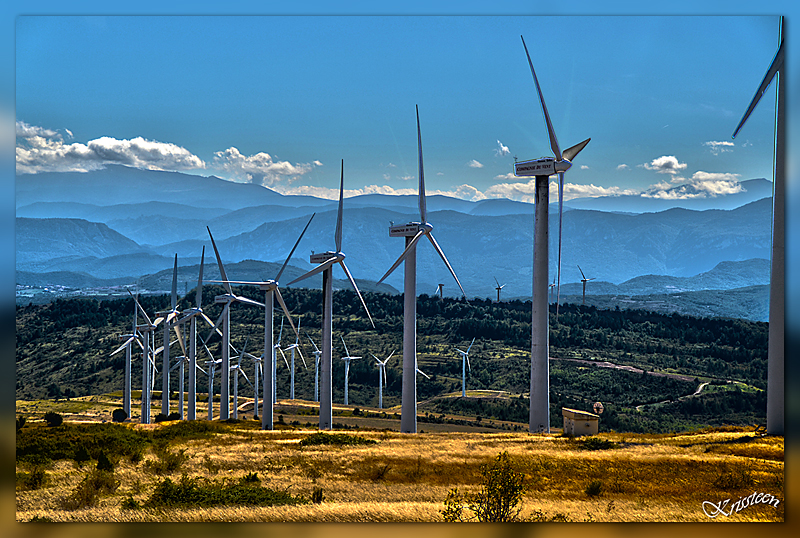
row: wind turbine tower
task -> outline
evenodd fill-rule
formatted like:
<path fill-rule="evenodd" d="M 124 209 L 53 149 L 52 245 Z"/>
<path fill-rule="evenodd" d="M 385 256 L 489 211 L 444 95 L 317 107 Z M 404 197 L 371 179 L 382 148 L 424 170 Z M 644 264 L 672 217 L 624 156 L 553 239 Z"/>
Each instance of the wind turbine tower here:
<path fill-rule="evenodd" d="M 785 27 L 784 18 L 780 17 L 778 49 L 760 85 L 747 110 L 733 133 L 732 138 L 735 138 L 753 111 L 773 79 L 777 78 L 776 116 L 774 160 L 772 246 L 769 311 L 768 368 L 767 377 L 767 434 L 784 435 L 784 413 L 785 321 L 785 200 L 786 178 L 786 83 L 784 41 Z"/>
<path fill-rule="evenodd" d="M 401 432 L 417 433 L 416 374 L 417 370 L 416 337 L 416 245 L 423 236 L 427 237 L 456 281 L 464 296 L 466 296 L 459 280 L 442 250 L 431 233 L 433 227 L 427 220 L 422 148 L 418 109 L 416 107 L 419 163 L 419 199 L 420 221 L 390 227 L 389 232 L 390 237 L 404 237 L 406 246 L 404 251 L 378 283 L 382 282 L 404 261 L 404 322 L 403 345 L 403 370 L 401 416 Z"/>
<path fill-rule="evenodd" d="M 348 351 L 343 337 L 341 337 L 342 341 L 345 351 L 346 356 L 340 358 L 345 361 L 344 384 L 344 405 L 349 405 L 348 398 L 349 372 L 350 366 L 350 361 L 360 359 L 363 357 L 355 356 L 351 356 Z"/>
<path fill-rule="evenodd" d="M 548 235 L 549 176 L 557 173 L 559 177 L 559 231 L 558 254 L 558 286 L 560 290 L 561 238 L 561 219 L 563 207 L 563 194 L 564 174 L 571 166 L 571 160 L 588 144 L 590 138 L 561 152 L 525 42 L 522 37 L 523 44 L 541 105 L 550 140 L 550 145 L 555 157 L 546 157 L 534 160 L 515 162 L 515 175 L 524 177 L 535 176 L 535 186 L 532 324 L 529 432 L 549 432 L 549 350 L 548 334 L 549 330 L 548 309 Z"/>
<path fill-rule="evenodd" d="M 495 282 L 496 280 L 497 287 L 495 288 L 497 292 L 497 303 L 501 302 L 500 301 L 500 294 L 501 290 L 505 285 L 506 284 L 500 285 L 495 276 Z"/>
<path fill-rule="evenodd" d="M 371 326 L 375 327 L 368 309 L 352 275 L 344 262 L 345 254 L 341 251 L 342 238 L 343 191 L 344 165 L 342 160 L 339 201 L 336 227 L 335 232 L 335 251 L 311 254 L 310 263 L 320 265 L 294 280 L 289 285 L 308 278 L 319 273 L 323 274 L 323 311 L 322 334 L 322 356 L 319 416 L 319 429 L 324 430 L 332 429 L 332 278 L 332 268 L 335 263 L 339 263 L 359 298 L 370 320 Z"/>
<path fill-rule="evenodd" d="M 174 327 L 179 340 L 182 344 L 183 341 L 178 324 L 173 324 L 172 321 L 177 317 L 179 313 L 177 309 L 177 254 L 175 254 L 171 294 L 171 310 L 161 313 L 165 315 L 163 339 L 162 364 L 162 413 L 167 417 L 170 413 L 170 374 L 171 370 L 170 363 L 170 328 Z"/>
<path fill-rule="evenodd" d="M 475 339 L 474 337 L 467 350 L 465 351 L 456 348 L 456 351 L 461 355 L 462 359 L 462 397 L 466 396 L 465 384 L 466 374 L 466 368 L 470 368 L 469 369 L 471 373 L 471 368 L 469 364 L 468 356 Z"/>
<path fill-rule="evenodd" d="M 382 394 L 384 382 L 384 378 L 388 380 L 386 372 L 386 364 L 393 355 L 394 351 L 383 361 L 380 361 L 373 353 L 372 355 L 378 364 L 379 374 L 379 409 L 382 409 Z"/>
<path fill-rule="evenodd" d="M 595 279 L 597 277 L 595 277 L 588 279 L 585 276 L 585 275 L 580 267 L 581 266 L 578 266 L 579 270 L 581 273 L 582 277 L 581 281 L 583 286 L 583 290 L 582 305 L 585 306 L 585 300 L 586 284 L 587 282 Z"/>

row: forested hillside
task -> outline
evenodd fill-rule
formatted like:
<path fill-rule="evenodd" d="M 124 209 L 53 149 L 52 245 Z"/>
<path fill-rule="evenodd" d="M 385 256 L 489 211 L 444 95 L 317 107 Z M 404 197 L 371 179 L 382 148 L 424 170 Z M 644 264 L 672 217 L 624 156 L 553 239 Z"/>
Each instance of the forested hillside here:
<path fill-rule="evenodd" d="M 607 409 L 601 422 L 606 429 L 659 431 L 694 427 L 704 424 L 763 422 L 766 380 L 767 324 L 734 319 L 713 319 L 628 310 L 601 310 L 590 306 L 561 305 L 558 317 L 551 310 L 551 426 L 560 427 L 562 405 L 590 410 L 593 401 L 602 401 Z M 421 410 L 431 410 L 431 421 L 438 414 L 459 412 L 527 423 L 527 395 L 530 372 L 530 302 L 466 301 L 421 295 L 418 299 L 418 363 L 430 379 L 418 375 L 418 395 Z M 133 311 L 133 300 L 99 301 L 76 299 L 17 308 L 16 395 L 18 399 L 69 397 L 121 390 L 125 354 L 109 355 L 121 343 L 117 335 L 129 332 Z M 382 359 L 395 352 L 387 367 L 383 407 L 400 404 L 402 348 L 402 296 L 368 293 L 364 295 L 377 327 L 372 329 L 353 291 L 337 291 L 334 295 L 333 399 L 342 402 L 344 371 L 342 336 L 351 354 L 363 357 L 350 365 L 349 404 L 377 407 L 378 372 L 372 354 Z M 308 335 L 320 346 L 321 291 L 289 288 L 282 293 L 290 310 L 301 318 L 302 349 L 309 368 L 297 357 L 296 390 L 298 398 L 313 399 L 314 361 Z M 239 350 L 247 338 L 247 351 L 263 354 L 263 309 L 235 304 L 231 311 L 233 345 Z M 454 348 L 468 345 L 473 337 L 467 390 L 498 391 L 494 398 L 471 396 L 461 398 L 461 361 Z M 214 320 L 222 310 L 212 299 L 223 290 L 217 286 L 205 286 L 203 296 L 206 313 Z M 143 306 L 150 314 L 167 309 L 168 296 L 140 297 Z M 278 398 L 287 398 L 289 373 L 279 357 Z M 136 390 L 141 378 L 141 353 L 133 359 L 133 385 Z M 236 292 L 263 301 L 263 294 L 253 287 L 242 287 Z M 286 325 L 280 343 L 285 347 L 296 340 Z M 219 336 L 209 339 L 210 353 L 219 357 Z M 242 384 L 239 394 L 252 397 L 252 387 Z M 205 391 L 207 379 L 199 373 L 198 390 Z M 203 324 L 197 333 L 206 338 L 210 330 Z M 250 375 L 254 363 L 245 360 L 243 368 Z M 702 382 L 709 382 L 697 396 L 691 396 Z M 178 308 L 190 308 L 189 302 L 182 298 Z M 204 351 L 198 361 L 202 367 L 208 358 Z M 178 345 L 172 346 L 172 356 L 181 355 Z M 157 331 L 156 346 L 160 345 L 162 331 Z M 281 323 L 276 314 L 276 338 Z M 160 371 L 156 379 L 156 390 L 160 389 Z M 460 397 L 441 398 L 451 392 Z"/>

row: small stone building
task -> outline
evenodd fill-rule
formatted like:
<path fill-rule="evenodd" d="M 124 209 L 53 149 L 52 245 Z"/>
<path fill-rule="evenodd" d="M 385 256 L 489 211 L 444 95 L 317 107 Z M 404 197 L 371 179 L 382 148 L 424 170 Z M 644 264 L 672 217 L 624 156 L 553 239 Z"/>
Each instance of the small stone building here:
<path fill-rule="evenodd" d="M 599 423 L 599 415 L 588 412 L 566 408 L 562 408 L 563 422 L 563 430 L 565 435 L 577 436 L 590 435 L 594 435 L 598 433 Z"/>

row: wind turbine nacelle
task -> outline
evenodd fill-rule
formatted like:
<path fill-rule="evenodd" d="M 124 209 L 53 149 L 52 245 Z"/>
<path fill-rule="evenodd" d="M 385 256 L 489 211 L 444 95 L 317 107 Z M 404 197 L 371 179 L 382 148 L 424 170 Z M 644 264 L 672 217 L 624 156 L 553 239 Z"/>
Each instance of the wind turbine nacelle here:
<path fill-rule="evenodd" d="M 515 162 L 515 176 L 548 176 L 556 173 L 557 172 L 555 159 L 551 157 L 525 161 Z"/>
<path fill-rule="evenodd" d="M 277 282 L 273 280 L 269 280 L 259 284 L 259 287 L 261 291 L 268 291 L 275 290 L 278 286 L 278 282 Z"/>
<path fill-rule="evenodd" d="M 320 264 L 324 263 L 329 260 L 336 257 L 338 253 L 332 251 L 328 251 L 323 253 L 315 253 L 310 256 L 310 263 L 315 264 Z"/>
<path fill-rule="evenodd" d="M 418 222 L 406 223 L 408 224 L 390 226 L 389 231 L 389 237 L 414 237 L 421 229 L 426 228 L 429 232 L 432 226 L 423 224 Z"/>

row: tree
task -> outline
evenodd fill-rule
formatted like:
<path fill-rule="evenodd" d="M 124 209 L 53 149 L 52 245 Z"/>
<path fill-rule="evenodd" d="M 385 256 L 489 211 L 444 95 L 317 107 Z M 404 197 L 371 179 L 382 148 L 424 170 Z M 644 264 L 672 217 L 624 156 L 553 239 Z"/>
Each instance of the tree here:
<path fill-rule="evenodd" d="M 509 522 L 516 521 L 521 509 L 522 497 L 525 491 L 524 474 L 515 470 L 508 453 L 505 451 L 497 455 L 492 463 L 481 467 L 482 481 L 480 490 L 474 494 L 460 494 L 457 488 L 450 490 L 445 501 L 445 508 L 441 512 L 446 522 L 466 521 L 476 518 L 481 522 Z M 465 507 L 475 515 L 465 516 L 464 511 Z"/>

